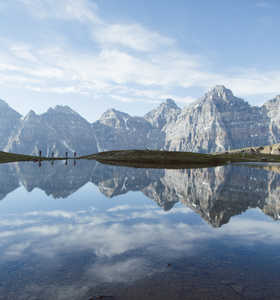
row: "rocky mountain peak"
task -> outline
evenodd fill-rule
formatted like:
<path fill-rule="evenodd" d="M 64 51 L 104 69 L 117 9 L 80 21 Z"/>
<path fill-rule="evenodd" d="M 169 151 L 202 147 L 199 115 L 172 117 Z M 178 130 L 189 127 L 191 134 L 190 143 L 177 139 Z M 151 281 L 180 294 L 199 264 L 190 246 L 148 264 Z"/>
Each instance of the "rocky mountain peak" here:
<path fill-rule="evenodd" d="M 78 115 L 78 113 L 71 109 L 69 106 L 65 105 L 66 106 L 62 105 L 57 105 L 53 108 L 49 108 L 47 112 L 48 113 L 58 113 L 69 114 Z"/>
<path fill-rule="evenodd" d="M 127 120 L 131 118 L 131 116 L 125 113 L 124 113 L 112 108 L 112 109 L 107 110 L 105 113 L 104 112 L 98 122 L 102 124 L 107 126 L 116 128 L 120 128 L 124 127 L 127 121 Z"/>
<path fill-rule="evenodd" d="M 100 122 L 104 121 L 108 119 L 121 119 L 126 118 L 126 119 L 130 117 L 129 115 L 123 112 L 117 110 L 113 108 L 110 109 L 103 113 L 100 119 L 99 120 Z"/>
<path fill-rule="evenodd" d="M 210 88 L 209 92 L 217 93 L 219 94 L 228 93 L 232 95 L 232 91 L 224 86 L 225 85 L 217 85 L 212 88 Z"/>
<path fill-rule="evenodd" d="M 1 109 L 5 107 L 9 107 L 9 106 L 4 100 L 0 99 L 0 105 Z"/>
<path fill-rule="evenodd" d="M 264 105 L 269 104 L 274 105 L 272 104 L 276 105 L 279 105 L 280 103 L 280 95 L 277 95 L 276 97 L 266 102 Z"/>
<path fill-rule="evenodd" d="M 31 110 L 20 123 L 20 125 L 12 136 L 10 136 L 8 143 L 5 149 L 10 152 L 29 154 L 38 154 L 38 149 L 40 149 L 47 155 L 53 152 L 57 155 L 63 155 L 66 151 L 71 152 L 77 152 L 82 155 L 96 152 L 96 142 L 92 132 L 91 124 L 88 122 L 77 113 L 67 106 L 56 106 L 56 107 L 48 109 L 48 111 L 42 114 L 37 114 Z"/>
<path fill-rule="evenodd" d="M 7 117 L 9 116 L 10 117 L 20 118 L 21 116 L 21 115 L 9 106 L 4 100 L 0 99 L 0 116 Z"/>
<path fill-rule="evenodd" d="M 156 108 L 151 111 L 144 116 L 145 119 L 154 126 L 159 129 L 163 128 L 166 124 L 175 120 L 181 111 L 181 109 L 176 105 L 175 101 L 169 98 L 170 99 L 166 99 L 166 101 L 161 104 Z"/>
<path fill-rule="evenodd" d="M 274 98 L 270 100 L 263 104 L 262 108 L 261 108 L 264 114 L 269 118 L 271 131 L 270 132 L 270 138 L 269 143 L 273 144 L 278 143 L 279 143 L 280 139 L 280 116 L 279 112 L 280 108 L 280 95 L 279 95 Z"/>
<path fill-rule="evenodd" d="M 31 110 L 24 119 L 4 101 L 0 100 L 0 148 L 13 152 L 31 154 L 36 152 L 39 145 L 46 152 L 65 153 L 65 151 L 76 151 L 84 154 L 99 151 L 118 149 L 164 149 L 173 151 L 217 152 L 230 149 L 280 143 L 280 95 L 269 101 L 261 107 L 252 106 L 242 99 L 235 97 L 231 91 L 222 85 L 217 85 L 211 89 L 201 98 L 182 110 L 176 104 L 171 98 L 167 99 L 143 117 L 136 117 L 114 109 L 107 110 L 100 119 L 92 124 L 88 123 L 84 118 L 67 106 L 59 105 L 40 115 Z"/>
<path fill-rule="evenodd" d="M 167 98 L 163 104 L 161 105 L 165 105 L 171 108 L 176 108 L 174 109 L 178 108 L 178 107 L 174 100 L 170 98 Z"/>
<path fill-rule="evenodd" d="M 225 86 L 221 85 L 216 85 L 216 86 L 209 90 L 208 93 L 206 93 L 205 97 L 212 100 L 213 99 L 222 99 L 225 101 L 231 101 L 234 97 L 234 96 L 231 90 L 226 88 Z"/>
<path fill-rule="evenodd" d="M 24 121 L 25 121 L 29 120 L 37 116 L 36 113 L 32 110 L 31 109 L 25 117 L 24 116 Z"/>
<path fill-rule="evenodd" d="M 5 101 L 1 100 L 0 101 L 0 149 L 4 149 L 7 144 L 9 140 L 10 136 L 14 134 L 20 124 L 20 121 L 21 115 L 9 106 Z"/>
<path fill-rule="evenodd" d="M 278 119 L 279 119 L 279 113 L 278 113 L 280 106 L 280 95 L 277 95 L 276 97 L 270 100 L 269 100 L 263 104 L 263 108 L 268 114 L 271 118 L 272 115 Z"/>

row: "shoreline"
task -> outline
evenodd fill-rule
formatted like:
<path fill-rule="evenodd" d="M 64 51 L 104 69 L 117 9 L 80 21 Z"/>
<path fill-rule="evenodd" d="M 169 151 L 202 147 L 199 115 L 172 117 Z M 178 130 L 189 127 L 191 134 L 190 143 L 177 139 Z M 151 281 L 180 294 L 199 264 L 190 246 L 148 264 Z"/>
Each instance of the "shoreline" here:
<path fill-rule="evenodd" d="M 151 150 L 120 150 L 100 152 L 94 154 L 76 157 L 48 157 L 28 155 L 3 152 L 0 151 L 0 163 L 4 163 L 26 161 L 40 162 L 44 161 L 67 160 L 82 160 L 80 159 L 95 160 L 104 164 L 141 168 L 165 168 L 169 169 L 198 168 L 212 167 L 238 163 L 280 163 L 280 154 L 273 154 L 254 152 L 246 152 L 242 149 L 240 150 L 233 150 L 228 152 L 207 154 L 202 153 L 173 151 Z"/>

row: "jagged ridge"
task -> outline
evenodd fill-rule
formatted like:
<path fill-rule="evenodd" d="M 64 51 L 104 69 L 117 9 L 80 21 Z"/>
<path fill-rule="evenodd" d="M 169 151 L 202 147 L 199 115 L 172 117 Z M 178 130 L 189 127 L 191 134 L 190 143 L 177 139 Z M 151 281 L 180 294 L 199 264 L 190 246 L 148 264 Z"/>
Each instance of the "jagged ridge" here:
<path fill-rule="evenodd" d="M 64 154 L 65 151 L 78 152 L 81 156 L 99 151 L 130 149 L 155 149 L 200 152 L 211 152 L 226 151 L 231 149 L 266 145 L 280 143 L 280 96 L 277 96 L 260 107 L 251 106 L 244 100 L 234 96 L 232 91 L 220 85 L 210 90 L 201 98 L 194 103 L 182 109 L 178 107 L 173 99 L 168 99 L 143 117 L 137 117 L 112 109 L 104 113 L 99 120 L 91 124 L 67 106 L 58 106 L 49 109 L 46 113 L 39 115 L 32 111 L 24 118 L 1 100 L 0 105 L 0 134 L 1 140 L 0 145 L 2 150 L 18 153 L 36 154 L 40 148 L 45 155 L 53 152 L 58 155 Z"/>

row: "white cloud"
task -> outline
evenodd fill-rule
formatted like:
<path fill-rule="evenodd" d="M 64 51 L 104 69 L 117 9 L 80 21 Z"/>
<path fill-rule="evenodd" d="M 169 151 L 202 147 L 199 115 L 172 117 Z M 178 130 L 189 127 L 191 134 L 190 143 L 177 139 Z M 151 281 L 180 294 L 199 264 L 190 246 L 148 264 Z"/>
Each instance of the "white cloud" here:
<path fill-rule="evenodd" d="M 4 231 L 0 232 L 0 237 L 1 239 L 5 239 L 6 237 L 10 237 L 16 234 L 15 232 L 11 230 L 12 231 Z M 3 243 L 3 240 L 0 242 Z"/>
<path fill-rule="evenodd" d="M 34 226 L 24 229 L 24 233 L 30 233 L 42 236 L 49 236 L 57 234 L 59 231 L 59 229 L 55 226 L 45 225 L 47 226 Z"/>
<path fill-rule="evenodd" d="M 160 254 L 166 257 L 173 256 L 192 255 L 198 250 L 195 246 L 209 239 L 222 238 L 226 236 L 235 237 L 237 243 L 247 243 L 252 244 L 260 242 L 272 244 L 279 243 L 279 229 L 273 221 L 260 221 L 238 217 L 234 218 L 227 224 L 218 230 L 211 228 L 207 225 L 190 225 L 179 222 L 171 223 L 164 221 L 162 215 L 182 213 L 187 214 L 191 213 L 190 208 L 179 207 L 170 212 L 163 212 L 158 209 L 150 209 L 126 206 L 118 206 L 114 209 L 110 209 L 107 213 L 97 213 L 92 216 L 92 212 L 70 212 L 64 211 L 34 212 L 22 215 L 15 215 L 15 222 L 11 222 L 15 230 L 3 231 L 2 247 L 6 255 L 20 255 L 28 246 L 31 253 L 51 257 L 69 249 L 82 251 L 91 249 L 98 258 L 111 257 L 123 254 L 132 250 L 143 249 L 149 256 L 158 255 L 159 247 L 165 251 Z M 18 238 L 22 238 L 23 234 L 27 243 L 16 242 Z M 5 221 L 2 226 L 7 225 Z M 126 225 L 129 220 L 129 226 Z M 11 252 L 12 248 L 16 250 Z"/>
<path fill-rule="evenodd" d="M 145 277 L 149 270 L 146 259 L 141 258 L 130 258 L 123 261 L 112 263 L 104 263 L 102 264 L 98 263 L 89 268 L 88 273 L 91 277 L 95 276 L 104 282 L 126 282 L 126 283 Z M 98 272 L 95 271 L 98 269 Z"/>
<path fill-rule="evenodd" d="M 167 215 L 171 213 L 190 213 L 189 208 L 179 207 L 172 212 L 166 213 L 166 218 L 162 216 L 162 212 L 158 209 L 135 207 L 122 205 L 103 213 L 88 211 L 70 212 L 61 210 L 47 211 L 35 211 L 31 213 L 13 215 L 18 222 L 13 235 L 5 234 L 1 240 L 1 260 L 19 260 L 28 262 L 30 257 L 40 263 L 39 267 L 43 275 L 45 270 L 55 272 L 63 267 L 65 263 L 69 263 L 71 256 L 76 257 L 74 261 L 79 280 L 70 283 L 72 287 L 77 285 L 76 291 L 83 292 L 77 288 L 80 281 L 86 289 L 89 281 L 92 288 L 102 283 L 117 283 L 137 280 L 156 273 L 166 271 L 166 262 L 173 262 L 179 259 L 190 259 L 194 256 L 202 257 L 209 252 L 209 241 L 219 241 L 220 245 L 228 247 L 228 240 L 232 241 L 230 246 L 239 247 L 256 247 L 259 243 L 275 247 L 279 246 L 280 227 L 272 221 L 260 221 L 239 216 L 232 218 L 231 222 L 218 229 L 214 229 L 205 224 L 197 225 L 190 225 L 180 222 L 175 216 L 170 223 Z M 84 253 L 91 254 L 91 258 L 85 266 L 84 259 L 82 264 L 78 265 L 77 257 L 82 257 Z M 63 286 L 60 282 L 58 286 L 62 295 L 67 295 L 68 286 Z M 32 221 L 22 229 L 25 220 Z M 55 291 L 57 287 L 53 286 L 46 289 Z M 32 222 L 38 222 L 35 226 Z M 46 293 L 43 289 L 41 294 Z"/>
<path fill-rule="evenodd" d="M 121 46 L 129 48 L 140 51 L 148 52 L 157 50 L 161 47 L 168 47 L 174 45 L 175 41 L 170 38 L 163 36 L 156 32 L 151 31 L 138 24 L 115 24 L 103 26 L 98 29 L 93 31 L 93 37 L 101 44 L 108 46 Z"/>
<path fill-rule="evenodd" d="M 36 223 L 34 220 L 18 219 L 9 218 L 7 219 L 1 218 L 0 221 L 0 226 L 13 226 L 11 227 L 19 226 L 23 226 L 28 224 L 28 225 Z"/>
<path fill-rule="evenodd" d="M 8 256 L 8 259 L 12 257 L 17 257 L 22 256 L 25 250 L 29 247 L 31 243 L 29 242 L 20 242 L 22 243 L 18 243 L 14 244 L 6 249 L 4 255 Z"/>
<path fill-rule="evenodd" d="M 155 55 L 151 54 L 140 58 L 121 50 L 102 49 L 99 53 L 79 55 L 66 48 L 34 49 L 29 46 L 32 51 L 32 56 L 25 53 L 20 57 L 21 63 L 19 63 L 10 56 L 8 60 L 0 65 L 0 75 L 2 79 L 2 83 L 7 82 L 16 83 L 28 82 L 30 84 L 21 86 L 39 92 L 89 94 L 93 93 L 101 96 L 108 95 L 119 101 L 129 102 L 134 101 L 154 101 L 169 97 L 186 104 L 194 98 L 176 96 L 176 88 L 186 88 L 194 86 L 205 88 L 211 87 L 218 83 L 224 84 L 240 95 L 251 95 L 269 93 L 279 93 L 280 72 L 274 71 L 260 73 L 256 70 L 240 70 L 228 75 L 224 74 L 210 73 L 204 70 L 195 57 L 191 57 L 180 52 L 168 52 Z M 28 64 L 30 59 L 42 62 L 32 67 Z M 25 58 L 26 64 L 22 63 Z"/>
<path fill-rule="evenodd" d="M 40 216 L 38 217 L 47 216 L 56 217 L 60 217 L 68 219 L 75 217 L 77 213 L 67 212 L 69 211 L 57 210 L 53 210 L 51 211 L 33 211 L 23 214 L 26 216 Z M 0 223 L 1 225 L 1 221 Z"/>
<path fill-rule="evenodd" d="M 29 46 L 25 45 L 13 45 L 10 49 L 12 54 L 16 57 L 24 60 L 28 62 L 29 61 L 33 63 L 38 63 L 38 59 L 33 55 Z"/>
<path fill-rule="evenodd" d="M 280 229 L 274 221 L 260 221 L 248 218 L 249 219 L 245 219 L 237 217 L 232 219 L 230 222 L 222 227 L 221 230 L 224 234 L 226 233 L 234 237 L 238 237 L 239 241 L 242 241 L 242 243 L 251 244 L 262 242 L 268 244 L 279 244 L 278 235 L 279 237 Z"/>
<path fill-rule="evenodd" d="M 142 207 L 130 208 L 129 212 L 122 210 L 126 207 L 116 207 L 116 210 L 111 210 L 106 214 L 98 213 L 92 216 L 92 212 L 88 213 L 80 213 L 63 211 L 35 212 L 28 213 L 20 216 L 15 216 L 17 221 L 16 226 L 12 232 L 13 236 L 7 232 L 4 235 L 8 251 L 4 253 L 11 255 L 11 249 L 19 243 L 12 243 L 24 235 L 25 239 L 29 241 L 30 251 L 39 255 L 50 257 L 54 256 L 68 249 L 76 249 L 85 250 L 92 249 L 98 257 L 110 257 L 143 247 L 152 254 L 158 251 L 155 245 L 159 244 L 169 250 L 164 255 L 173 255 L 181 253 L 183 248 L 186 255 L 187 251 L 192 252 L 193 245 L 193 241 L 206 238 L 208 235 L 197 227 L 193 229 L 187 225 L 180 223 L 170 226 L 166 223 L 158 223 L 157 221 L 162 214 L 157 211 L 160 209 L 153 209 Z M 155 220 L 154 224 L 146 224 L 142 222 L 146 219 Z M 189 209 L 180 209 L 176 212 L 190 213 Z M 16 247 L 17 255 L 20 255 L 20 249 L 24 249 L 27 247 Z M 130 226 L 126 226 L 126 221 L 132 222 Z M 21 224 L 24 224 L 23 229 Z"/>
<path fill-rule="evenodd" d="M 226 76 L 219 82 L 224 82 L 225 85 L 229 87 L 235 92 L 245 96 L 250 95 L 264 94 L 271 93 L 279 94 L 280 71 L 276 70 L 272 71 L 267 71 L 261 72 L 257 70 L 247 69 L 241 69 L 239 72 L 233 75 Z"/>
<path fill-rule="evenodd" d="M 40 18 L 65 19 L 74 19 L 78 20 L 82 22 L 88 21 L 92 23 L 100 23 L 100 20 L 96 13 L 97 7 L 94 2 L 92 2 L 85 0 L 35 0 L 37 1 L 31 0 L 18 0 L 31 12 L 33 16 Z"/>
<path fill-rule="evenodd" d="M 116 206 L 111 208 L 106 211 L 110 212 L 114 212 L 128 210 L 134 207 L 130 206 L 131 205 L 119 205 L 121 206 Z"/>
<path fill-rule="evenodd" d="M 11 74 L 13 75 L 7 74 L 1 74 L 0 72 L 0 85 L 4 85 L 10 87 L 15 87 L 15 83 L 17 86 L 18 87 L 24 87 L 24 84 L 28 83 L 30 87 L 30 84 L 39 85 L 41 84 L 41 81 L 37 79 L 33 78 L 29 78 L 23 75 Z"/>
<path fill-rule="evenodd" d="M 130 24 L 111 24 L 99 17 L 97 5 L 93 2 L 85 0 L 40 0 L 36 1 L 26 0 L 18 0 L 34 16 L 45 19 L 56 19 L 69 20 L 83 24 L 87 30 L 84 34 L 88 35 L 90 46 L 81 49 L 69 41 L 63 40 L 63 33 L 52 32 L 56 36 L 61 34 L 62 39 L 56 39 L 56 44 L 41 45 L 5 40 L 1 40 L 2 48 L 0 54 L 0 81 L 2 87 L 14 87 L 40 93 L 72 94 L 92 96 L 97 100 L 109 99 L 129 103 L 136 101 L 141 102 L 155 103 L 165 98 L 171 98 L 183 104 L 194 101 L 193 97 L 182 96 L 182 91 L 192 87 L 207 89 L 217 84 L 223 84 L 232 89 L 234 93 L 244 97 L 254 95 L 279 94 L 280 71 L 276 70 L 267 71 L 247 69 L 226 70 L 222 72 L 211 71 L 211 65 L 207 63 L 207 58 L 191 55 L 180 49 L 176 42 L 171 38 L 136 23 Z M 181 90 L 179 95 L 177 89 Z"/>

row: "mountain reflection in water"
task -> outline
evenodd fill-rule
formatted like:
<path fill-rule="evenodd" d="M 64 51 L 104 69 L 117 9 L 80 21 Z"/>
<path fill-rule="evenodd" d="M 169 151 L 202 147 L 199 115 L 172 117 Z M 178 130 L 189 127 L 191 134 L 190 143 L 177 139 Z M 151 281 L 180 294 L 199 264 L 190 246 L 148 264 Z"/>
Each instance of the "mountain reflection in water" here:
<path fill-rule="evenodd" d="M 278 184 L 280 180 L 280 175 L 277 168 L 265 167 L 261 169 L 249 168 L 245 166 L 231 166 L 211 168 L 182 170 L 140 169 L 111 166 L 106 166 L 95 162 L 79 161 L 77 166 L 72 165 L 66 166 L 58 161 L 53 167 L 49 162 L 45 162 L 40 169 L 35 164 L 27 163 L 4 165 L 0 167 L 0 200 L 4 199 L 6 195 L 16 189 L 22 184 L 29 193 L 37 187 L 54 198 L 66 198 L 78 190 L 87 183 L 92 183 L 98 187 L 101 193 L 110 198 L 133 191 L 140 191 L 146 196 L 154 201 L 166 211 L 171 210 L 176 203 L 181 202 L 184 206 L 189 207 L 214 227 L 219 227 L 229 222 L 230 218 L 245 211 L 249 208 L 259 208 L 266 214 L 277 220 L 280 213 L 280 188 Z M 266 169 L 275 171 L 269 173 Z"/>
<path fill-rule="evenodd" d="M 78 161 L 76 165 L 57 162 L 53 166 L 47 162 L 40 167 L 33 163 L 19 163 L 0 166 L 0 252 L 0 299 L 88 299 L 102 295 L 110 299 L 274 299 L 279 295 L 279 242 L 280 227 L 277 221 L 280 211 L 279 188 L 280 176 L 275 168 L 271 171 L 240 166 L 230 166 L 205 169 L 182 170 L 138 169 L 107 166 L 89 161 Z"/>

